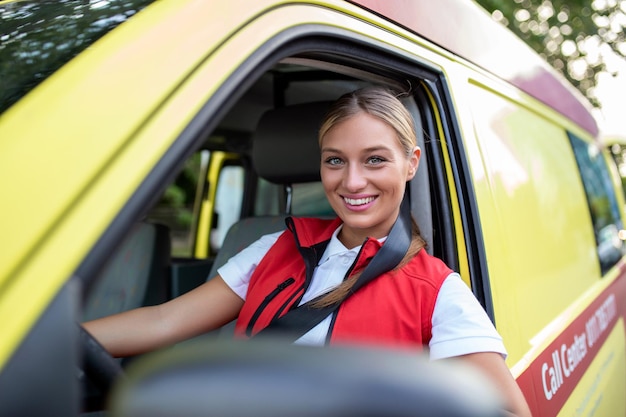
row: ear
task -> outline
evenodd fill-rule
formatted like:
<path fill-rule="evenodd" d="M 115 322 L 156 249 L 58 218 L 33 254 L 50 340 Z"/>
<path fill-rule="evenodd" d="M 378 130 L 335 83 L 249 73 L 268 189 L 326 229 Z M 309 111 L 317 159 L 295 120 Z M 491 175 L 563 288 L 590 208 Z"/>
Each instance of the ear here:
<path fill-rule="evenodd" d="M 409 157 L 409 161 L 407 174 L 406 181 L 409 181 L 414 178 L 419 165 L 419 161 L 421 156 L 421 149 L 417 146 L 415 146 L 412 151 L 411 155 Z"/>

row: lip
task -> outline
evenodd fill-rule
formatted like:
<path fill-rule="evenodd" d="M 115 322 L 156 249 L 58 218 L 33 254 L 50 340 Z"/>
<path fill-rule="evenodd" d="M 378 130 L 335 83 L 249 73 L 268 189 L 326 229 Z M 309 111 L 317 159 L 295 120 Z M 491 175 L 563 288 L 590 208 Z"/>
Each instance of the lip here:
<path fill-rule="evenodd" d="M 346 208 L 352 211 L 362 211 L 366 210 L 374 204 L 378 197 L 371 195 L 366 196 L 362 195 L 356 196 L 343 196 L 342 194 L 341 198 Z"/>

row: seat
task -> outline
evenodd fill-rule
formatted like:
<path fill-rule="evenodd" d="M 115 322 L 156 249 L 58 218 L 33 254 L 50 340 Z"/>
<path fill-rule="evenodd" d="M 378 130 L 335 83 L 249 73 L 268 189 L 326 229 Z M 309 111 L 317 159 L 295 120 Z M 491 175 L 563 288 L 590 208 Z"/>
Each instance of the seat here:
<path fill-rule="evenodd" d="M 217 275 L 217 269 L 223 265 L 230 258 L 264 235 L 276 232 L 285 229 L 285 219 L 288 215 L 279 215 L 275 216 L 270 216 L 250 217 L 239 220 L 230 227 L 221 247 L 217 255 L 207 278 L 210 279 Z"/>
<path fill-rule="evenodd" d="M 433 226 L 431 208 L 432 207 L 429 188 L 428 168 L 428 164 L 425 152 L 425 142 L 423 132 L 423 127 L 419 111 L 415 102 L 412 98 L 403 98 L 401 101 L 413 117 L 415 125 L 417 144 L 422 151 L 422 155 L 418 169 L 414 178 L 410 183 L 409 187 L 411 196 L 411 211 L 417 224 L 419 225 L 421 235 L 427 243 L 427 252 L 432 255 L 433 241 Z"/>
<path fill-rule="evenodd" d="M 135 225 L 125 240 L 112 257 L 105 267 L 85 302 L 83 313 L 83 322 L 143 306 L 159 304 L 170 299 L 169 283 L 170 245 L 170 235 L 169 230 L 165 225 L 145 222 L 140 222 Z"/>
<path fill-rule="evenodd" d="M 320 182 L 319 168 L 320 154 L 317 138 L 319 125 L 331 102 L 312 102 L 274 109 L 263 114 L 253 135 L 252 159 L 257 174 L 270 182 L 288 187 L 295 183 Z M 290 208 L 284 207 L 284 213 L 273 216 L 260 216 L 243 218 L 230 227 L 212 266 L 208 279 L 215 277 L 217 270 L 231 257 L 265 234 L 276 232 L 285 229 L 284 219 L 289 216 Z"/>

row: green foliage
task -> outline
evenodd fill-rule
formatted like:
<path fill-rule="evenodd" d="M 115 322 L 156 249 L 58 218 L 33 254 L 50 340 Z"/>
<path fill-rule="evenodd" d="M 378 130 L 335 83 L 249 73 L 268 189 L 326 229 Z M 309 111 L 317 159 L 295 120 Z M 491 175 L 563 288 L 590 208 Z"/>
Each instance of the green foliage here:
<path fill-rule="evenodd" d="M 492 14 L 493 18 L 506 26 L 522 39 L 532 48 L 543 56 L 547 62 L 560 72 L 591 101 L 594 106 L 601 107 L 593 91 L 597 83 L 597 75 L 602 72 L 614 73 L 615 70 L 608 66 L 604 57 L 608 53 L 613 53 L 620 57 L 626 56 L 626 36 L 624 30 L 626 23 L 626 0 L 476 0 L 479 4 Z"/>
<path fill-rule="evenodd" d="M 152 219 L 168 225 L 172 230 L 180 230 L 189 228 L 193 220 L 193 207 L 200 168 L 200 154 L 196 153 L 188 160 L 183 169 L 174 182 L 166 189 L 159 202 L 151 214 Z"/>

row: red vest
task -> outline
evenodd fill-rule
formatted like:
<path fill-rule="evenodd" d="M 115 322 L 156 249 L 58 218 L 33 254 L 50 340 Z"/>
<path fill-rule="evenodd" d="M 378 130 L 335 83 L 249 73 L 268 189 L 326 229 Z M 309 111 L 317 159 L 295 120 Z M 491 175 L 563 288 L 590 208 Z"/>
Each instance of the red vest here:
<path fill-rule="evenodd" d="M 452 272 L 442 261 L 429 255 L 421 249 L 412 260 L 399 270 L 385 273 L 364 286 L 341 304 L 334 316 L 327 340 L 331 343 L 363 343 L 395 347 L 427 345 L 431 337 L 432 316 L 437 295 L 445 278 Z M 268 325 L 273 318 L 282 316 L 291 308 L 297 306 L 309 284 L 313 270 L 321 257 L 334 231 L 341 223 L 341 219 L 329 220 L 306 218 L 289 218 L 288 228 L 278 239 L 258 265 L 251 278 L 245 302 L 237 321 L 235 331 L 237 335 L 250 337 Z M 363 245 L 352 268 L 348 271 L 348 277 L 364 268 L 381 246 L 377 240 L 368 238 Z"/>

